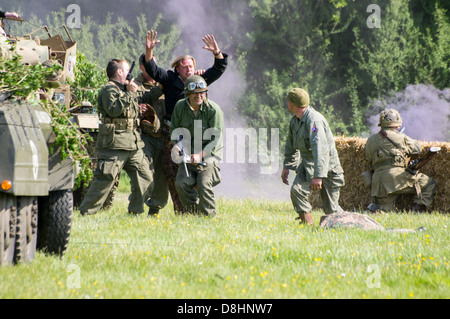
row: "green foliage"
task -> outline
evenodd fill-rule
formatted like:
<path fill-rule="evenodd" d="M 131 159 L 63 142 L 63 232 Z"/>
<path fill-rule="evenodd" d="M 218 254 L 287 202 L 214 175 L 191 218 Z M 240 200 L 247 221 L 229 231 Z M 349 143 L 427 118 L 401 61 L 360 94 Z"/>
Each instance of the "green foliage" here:
<path fill-rule="evenodd" d="M 84 55 L 78 51 L 77 54 L 77 59 L 75 67 L 75 78 L 74 82 L 70 83 L 71 91 L 73 99 L 75 99 L 78 104 L 84 101 L 89 101 L 93 106 L 97 106 L 97 99 L 99 91 L 108 81 L 105 72 L 100 72 L 96 64 L 88 61 Z"/>
<path fill-rule="evenodd" d="M 45 86 L 45 79 L 62 68 L 57 64 L 53 67 L 47 67 L 40 65 L 26 65 L 21 63 L 22 57 L 18 55 L 15 55 L 10 59 L 0 56 L 0 94 L 11 95 L 23 98 L 27 98 L 30 94 L 34 93 L 40 88 Z"/>
<path fill-rule="evenodd" d="M 0 95 L 12 96 L 17 99 L 29 99 L 41 105 L 47 113 L 51 116 L 52 120 L 51 124 L 56 137 L 54 142 L 48 151 L 52 152 L 56 149 L 61 149 L 61 160 L 70 157 L 75 161 L 79 162 L 80 171 L 75 180 L 75 187 L 77 187 L 83 182 L 87 184 L 93 175 L 89 166 L 90 160 L 89 155 L 86 150 L 87 141 L 91 138 L 86 134 L 80 132 L 76 126 L 69 120 L 69 115 L 63 106 L 59 106 L 50 100 L 37 101 L 34 96 L 38 91 L 51 95 L 51 91 L 46 91 L 46 78 L 50 78 L 62 68 L 59 64 L 55 64 L 51 67 L 47 67 L 40 64 L 32 65 L 26 65 L 21 62 L 22 58 L 15 54 L 11 60 L 4 57 L 0 57 Z"/>
<path fill-rule="evenodd" d="M 50 152 L 52 152 L 56 149 L 61 149 L 61 160 L 71 157 L 76 162 L 78 163 L 78 169 L 75 181 L 74 189 L 78 188 L 82 183 L 85 187 L 93 177 L 92 169 L 90 167 L 90 157 L 87 150 L 88 142 L 93 140 L 87 133 L 81 132 L 76 124 L 73 124 L 70 120 L 69 115 L 65 109 L 52 101 L 53 100 L 44 100 L 41 104 L 45 111 L 50 115 L 52 119 L 51 123 L 53 131 L 56 136 L 55 141 L 50 148 Z"/>
<path fill-rule="evenodd" d="M 366 117 L 372 110 L 371 101 L 394 91 L 401 91 L 409 84 L 430 84 L 440 89 L 448 88 L 450 84 L 450 11 L 449 2 L 444 0 L 379 0 L 381 28 L 369 28 L 367 21 L 371 13 L 366 10 L 373 0 L 266 0 L 228 1 L 212 0 L 202 6 L 213 23 L 209 23 L 224 52 L 230 55 L 230 65 L 241 72 L 246 83 L 245 95 L 238 98 L 236 110 L 242 114 L 248 124 L 254 127 L 280 127 L 282 143 L 287 121 L 291 115 L 285 110 L 285 95 L 291 87 L 297 86 L 306 88 L 310 93 L 312 106 L 325 115 L 335 134 L 359 135 L 367 131 Z M 72 37 L 78 41 L 78 47 L 88 61 L 94 61 L 98 70 L 103 70 L 108 60 L 114 57 L 137 61 L 144 48 L 145 32 L 150 29 L 157 29 L 160 41 L 156 53 L 160 65 L 167 66 L 173 57 L 173 51 L 179 45 L 190 46 L 180 40 L 181 30 L 177 29 L 177 17 L 162 10 L 165 5 L 155 0 L 142 0 L 118 14 L 104 8 L 104 2 L 93 3 L 89 1 L 90 12 L 83 11 L 81 29 L 71 29 Z M 65 12 L 59 6 L 49 5 L 58 13 L 50 13 L 44 21 L 31 17 L 28 24 L 18 25 L 23 34 L 31 32 L 34 27 L 46 24 L 51 30 L 59 29 L 64 22 Z M 17 0 L 17 6 L 25 6 L 25 0 Z M 118 1 L 113 1 L 110 8 L 118 6 Z M 82 7 L 89 2 L 81 0 Z"/>

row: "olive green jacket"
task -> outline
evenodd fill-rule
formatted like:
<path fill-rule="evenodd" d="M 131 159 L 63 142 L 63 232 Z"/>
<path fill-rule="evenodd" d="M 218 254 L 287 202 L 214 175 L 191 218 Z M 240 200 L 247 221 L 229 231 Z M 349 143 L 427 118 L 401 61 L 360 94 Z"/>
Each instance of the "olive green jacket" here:
<path fill-rule="evenodd" d="M 178 133 L 173 134 L 174 130 L 178 128 L 183 128 L 188 130 L 190 135 L 190 142 L 183 141 L 183 147 L 188 148 L 187 153 L 191 154 L 198 153 L 203 149 L 206 153 L 204 160 L 208 162 L 209 159 L 216 159 L 220 161 L 223 155 L 224 116 L 222 111 L 216 103 L 210 100 L 203 102 L 196 117 L 188 102 L 188 97 L 177 102 L 172 115 L 170 133 L 173 144 L 178 143 Z"/>
<path fill-rule="evenodd" d="M 295 170 L 299 167 L 299 164 L 303 165 L 309 179 L 316 178 L 327 178 L 329 170 L 339 175 L 343 172 L 335 146 L 335 141 L 328 124 L 325 118 L 313 108 L 309 106 L 300 120 L 294 115 L 289 123 L 289 132 L 286 142 L 284 158 L 284 168 Z"/>
<path fill-rule="evenodd" d="M 98 111 L 101 118 L 101 122 L 99 129 L 97 144 L 99 150 L 109 149 L 133 151 L 142 148 L 144 144 L 141 138 L 139 127 L 140 108 L 138 103 L 146 103 L 151 104 L 155 102 L 163 92 L 159 89 L 143 92 L 139 92 L 135 93 L 127 91 L 125 85 L 119 83 L 114 81 L 109 81 L 101 90 L 98 97 Z"/>
<path fill-rule="evenodd" d="M 421 153 L 421 145 L 416 141 L 404 134 L 392 128 L 383 129 L 386 133 L 388 138 L 383 137 L 380 133 L 375 134 L 369 137 L 365 146 L 365 152 L 366 158 L 369 162 L 371 167 L 374 171 L 372 178 L 371 196 L 378 197 L 383 197 L 389 194 L 402 189 L 413 186 L 417 179 L 417 175 L 406 170 L 409 157 L 412 155 L 417 155 Z"/>

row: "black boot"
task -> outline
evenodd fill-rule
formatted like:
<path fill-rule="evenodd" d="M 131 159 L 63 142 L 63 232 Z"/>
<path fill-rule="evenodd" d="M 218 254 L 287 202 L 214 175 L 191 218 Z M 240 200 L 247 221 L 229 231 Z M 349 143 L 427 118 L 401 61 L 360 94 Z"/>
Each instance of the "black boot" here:
<path fill-rule="evenodd" d="M 148 216 L 151 217 L 155 217 L 159 214 L 159 210 L 161 209 L 157 208 L 154 208 L 150 207 L 148 212 Z"/>

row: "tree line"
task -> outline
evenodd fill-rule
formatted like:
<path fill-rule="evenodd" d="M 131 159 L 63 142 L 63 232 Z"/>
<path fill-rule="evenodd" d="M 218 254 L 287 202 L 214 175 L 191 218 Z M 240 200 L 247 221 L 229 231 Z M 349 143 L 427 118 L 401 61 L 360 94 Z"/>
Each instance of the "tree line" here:
<path fill-rule="evenodd" d="M 247 89 L 237 100 L 235 109 L 251 127 L 279 127 L 281 132 L 285 132 L 288 124 L 285 97 L 288 90 L 293 87 L 302 87 L 308 90 L 311 96 L 311 105 L 324 114 L 335 134 L 360 135 L 367 131 L 366 117 L 380 110 L 373 109 L 373 101 L 402 90 L 409 84 L 429 84 L 439 89 L 450 88 L 450 3 L 443 0 L 247 0 L 209 0 L 205 9 L 206 15 L 220 17 L 220 25 L 212 24 L 211 29 L 220 41 L 220 46 L 231 56 L 230 63 L 242 73 Z M 158 63 L 168 68 L 174 49 L 180 45 L 182 32 L 190 31 L 177 29 L 177 15 L 164 14 L 163 4 L 155 0 L 130 1 L 128 6 L 138 10 L 131 18 L 107 10 L 121 1 L 110 2 L 96 1 L 96 8 L 81 16 L 81 28 L 70 30 L 84 59 L 97 66 L 96 72 L 103 76 L 105 64 L 112 57 L 123 58 L 138 57 L 142 54 L 146 30 L 157 29 L 161 42 L 157 52 Z M 59 8 L 42 19 L 30 14 L 29 22 L 14 27 L 16 32 L 29 32 L 34 27 L 44 24 L 56 28 L 65 23 L 69 15 L 64 8 Z M 27 1 L 16 0 L 12 8 L 0 7 L 4 10 L 25 10 Z M 81 8 L 87 7 L 87 1 L 79 0 Z M 193 19 L 190 28 L 196 28 L 197 22 Z"/>

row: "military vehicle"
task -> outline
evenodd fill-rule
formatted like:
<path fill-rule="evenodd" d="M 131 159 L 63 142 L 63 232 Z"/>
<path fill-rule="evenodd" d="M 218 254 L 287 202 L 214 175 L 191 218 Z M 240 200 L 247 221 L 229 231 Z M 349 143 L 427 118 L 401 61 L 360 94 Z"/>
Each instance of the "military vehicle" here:
<path fill-rule="evenodd" d="M 76 164 L 71 158 L 61 159 L 61 150 L 54 146 L 56 136 L 51 125 L 52 118 L 41 107 L 8 94 L 0 96 L 0 142 L 3 146 L 0 155 L 0 265 L 31 261 L 34 257 L 37 248 L 52 254 L 62 255 L 67 247 L 70 235 L 73 209 L 73 198 L 72 193 L 76 172 Z M 70 88 L 66 80 L 74 77 L 74 68 L 76 61 L 76 42 L 71 39 L 68 29 L 64 27 L 69 40 L 65 40 L 61 34 L 53 36 L 45 26 L 48 35 L 45 39 L 31 38 L 32 33 L 22 37 L 6 37 L 14 52 L 22 56 L 22 62 L 28 64 L 60 63 L 63 70 L 49 81 L 48 95 L 54 100 L 66 106 L 70 105 Z"/>

